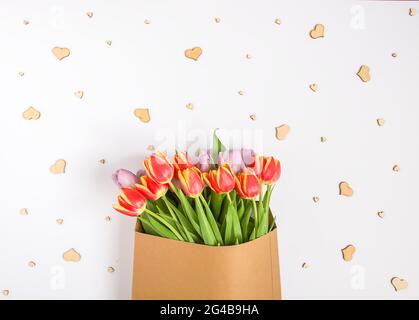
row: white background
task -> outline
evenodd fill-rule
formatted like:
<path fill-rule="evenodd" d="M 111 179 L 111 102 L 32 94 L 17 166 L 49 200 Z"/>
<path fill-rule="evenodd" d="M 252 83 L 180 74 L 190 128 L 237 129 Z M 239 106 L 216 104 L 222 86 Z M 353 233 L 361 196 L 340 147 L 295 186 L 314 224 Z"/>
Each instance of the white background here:
<path fill-rule="evenodd" d="M 111 173 L 121 167 L 138 170 L 150 144 L 163 149 L 181 148 L 188 143 L 205 147 L 205 136 L 218 126 L 224 142 L 253 147 L 282 160 L 283 174 L 273 196 L 272 207 L 278 218 L 282 286 L 284 299 L 374 299 L 419 298 L 418 209 L 419 154 L 418 150 L 419 14 L 410 17 L 407 10 L 418 3 L 335 1 L 202 0 L 154 1 L 10 1 L 0 2 L 0 88 L 0 163 L 1 167 L 0 254 L 0 299 L 50 298 L 55 299 L 126 299 L 130 297 L 133 233 L 134 220 L 114 212 L 111 207 L 118 191 L 111 180 Z M 60 158 L 67 160 L 66 174 L 54 175 L 49 172 L 50 165 Z M 83 256 L 79 263 L 64 262 L 62 253 L 73 247 Z M 354 190 L 354 197 L 346 198 L 338 195 L 339 181 L 348 181 Z M 143 123 L 132 115 L 135 108 L 150 108 L 151 122 Z M 314 40 L 307 35 L 316 23 L 325 24 L 325 38 Z M 407 279 L 409 288 L 396 293 L 389 281 L 394 276 Z M 42 112 L 39 120 L 25 121 L 21 114 L 30 105 Z M 355 74 L 363 63 L 371 68 L 371 82 L 363 83 Z M 184 50 L 196 46 L 203 48 L 203 54 L 196 62 L 184 57 Z M 275 127 L 286 123 L 292 128 L 285 141 L 275 139 Z M 54 46 L 68 47 L 72 54 L 59 62 L 51 52 Z M 356 246 L 353 262 L 344 262 L 340 250 L 348 244 Z M 314 93 L 307 86 L 316 82 L 320 89 Z M 385 126 L 378 127 L 376 118 L 385 118 Z M 78 100 L 73 93 L 84 90 L 84 97 Z M 20 208 L 28 208 L 28 216 L 19 215 Z M 402 168 L 398 174 L 391 170 L 396 163 Z M 189 101 L 195 105 L 193 111 L 184 107 Z M 386 213 L 383 220 L 376 215 L 381 209 Z M 36 268 L 28 267 L 28 261 L 36 261 Z M 318 203 L 313 203 L 312 196 L 321 197 Z M 58 218 L 64 219 L 62 226 L 55 223 Z M 327 136 L 327 142 L 321 143 L 320 136 Z M 109 265 L 115 269 L 114 274 L 107 271 Z M 9 296 L 2 295 L 1 290 L 9 290 Z M 305 262 L 310 266 L 306 270 L 300 266 Z M 252 113 L 256 115 L 256 121 L 249 120 Z M 88 10 L 94 13 L 92 18 L 87 17 Z M 273 23 L 279 17 L 281 25 Z"/>

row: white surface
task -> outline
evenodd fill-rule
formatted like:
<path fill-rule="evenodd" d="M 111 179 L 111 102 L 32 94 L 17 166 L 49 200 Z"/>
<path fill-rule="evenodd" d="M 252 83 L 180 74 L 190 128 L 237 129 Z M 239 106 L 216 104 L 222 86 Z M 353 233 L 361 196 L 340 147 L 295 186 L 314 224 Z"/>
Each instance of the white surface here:
<path fill-rule="evenodd" d="M 118 193 L 110 178 L 113 171 L 121 167 L 133 170 L 138 168 L 149 144 L 167 148 L 182 147 L 186 140 L 193 141 L 196 135 L 203 137 L 219 126 L 225 141 L 234 134 L 244 137 L 244 143 L 281 159 L 284 173 L 272 199 L 272 209 L 277 213 L 280 227 L 280 253 L 283 296 L 287 299 L 419 298 L 417 183 L 419 174 L 417 87 L 419 82 L 419 15 L 409 17 L 407 9 L 417 3 L 335 1 L 182 1 L 9 1 L 0 3 L 1 72 L 0 161 L 1 168 L 0 257 L 0 299 L 44 298 L 123 299 L 130 297 L 133 232 L 134 220 L 113 212 L 111 205 Z M 352 199 L 338 196 L 338 182 L 347 180 L 356 191 Z M 66 174 L 52 176 L 48 167 L 60 158 L 67 160 Z M 50 52 L 54 45 L 71 48 L 71 56 L 59 62 Z M 150 107 L 151 122 L 145 125 L 133 116 L 133 109 Z M 284 123 L 290 124 L 291 132 L 285 141 L 276 141 L 274 128 Z M 79 263 L 64 262 L 62 252 L 74 247 L 83 256 Z M 41 118 L 36 121 L 23 121 L 22 112 L 30 105 L 41 111 Z M 340 250 L 348 244 L 356 245 L 357 251 L 352 262 L 343 262 Z M 389 282 L 392 276 L 408 279 L 409 288 L 396 293 Z M 312 40 L 307 34 L 316 23 L 324 23 L 325 39 Z M 197 62 L 184 58 L 184 50 L 199 45 L 204 52 Z M 355 75 L 361 64 L 370 65 L 372 78 L 367 84 Z M 315 94 L 308 89 L 309 83 L 318 83 L 319 91 Z M 86 93 L 81 100 L 73 96 L 78 89 Z M 387 121 L 382 128 L 375 121 L 380 116 Z M 20 208 L 28 208 L 29 216 L 18 215 Z M 393 164 L 399 164 L 402 170 L 397 174 L 392 171 Z M 376 211 L 385 210 L 385 219 L 377 218 Z M 189 101 L 196 105 L 193 111 L 184 108 Z M 107 266 L 114 266 L 115 274 L 107 273 Z M 56 218 L 64 218 L 64 225 L 55 224 Z M 38 265 L 34 268 L 26 266 L 31 259 Z M 318 195 L 321 200 L 316 205 L 311 199 Z M 258 120 L 250 121 L 249 114 L 256 114 Z M 320 135 L 328 138 L 327 143 L 320 143 Z M 308 269 L 301 269 L 302 262 L 310 264 Z M 94 12 L 92 19 L 85 16 L 88 11 Z M 281 26 L 274 23 L 276 18 L 283 20 Z M 25 18 L 31 22 L 26 27 L 22 22 Z M 8 297 L 1 294 L 6 289 L 10 290 Z M 107 164 L 98 163 L 103 157 Z M 111 222 L 104 221 L 109 214 Z"/>

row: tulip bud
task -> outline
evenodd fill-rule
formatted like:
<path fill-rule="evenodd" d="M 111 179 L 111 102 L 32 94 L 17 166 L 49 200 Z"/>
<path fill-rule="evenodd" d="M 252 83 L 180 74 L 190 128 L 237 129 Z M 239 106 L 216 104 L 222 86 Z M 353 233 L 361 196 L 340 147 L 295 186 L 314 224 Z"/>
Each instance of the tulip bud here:
<path fill-rule="evenodd" d="M 121 188 L 130 188 L 134 186 L 139 180 L 137 176 L 135 174 L 128 170 L 124 169 L 118 169 L 112 176 L 114 182 Z"/>
<path fill-rule="evenodd" d="M 141 176 L 140 180 L 140 184 L 135 184 L 135 188 L 145 197 L 149 200 L 151 201 L 155 201 L 164 195 L 165 195 L 169 187 L 167 184 L 160 184 L 151 179 L 147 176 Z"/>
<path fill-rule="evenodd" d="M 146 207 L 146 199 L 141 193 L 134 189 L 126 188 L 121 188 L 120 193 L 118 197 L 118 204 L 114 204 L 113 207 L 116 211 L 126 215 L 135 217 L 140 215 L 144 211 Z"/>
<path fill-rule="evenodd" d="M 233 190 L 235 185 L 235 177 L 229 164 L 225 163 L 221 164 L 217 170 L 212 170 L 207 173 L 203 173 L 203 178 L 205 182 L 214 192 L 219 193 L 227 193 Z"/>
<path fill-rule="evenodd" d="M 150 178 L 156 182 L 161 184 L 165 184 L 169 183 L 172 179 L 174 174 L 174 168 L 165 154 L 161 152 L 157 152 L 156 154 L 152 154 L 149 158 L 144 160 L 144 167 L 147 174 Z"/>
<path fill-rule="evenodd" d="M 236 190 L 240 197 L 248 199 L 253 198 L 259 195 L 261 188 L 260 182 L 258 178 L 253 170 L 249 168 L 245 168 L 242 172 L 237 175 L 236 180 Z"/>
<path fill-rule="evenodd" d="M 181 187 L 183 191 L 187 196 L 192 197 L 196 197 L 200 195 L 205 187 L 204 183 L 202 179 L 202 175 L 199 169 L 195 167 L 187 168 L 178 172 L 178 179 Z"/>
<path fill-rule="evenodd" d="M 280 161 L 272 157 L 263 157 L 263 167 L 261 173 L 261 179 L 264 183 L 269 185 L 274 183 L 279 179 L 281 172 L 281 166 Z"/>

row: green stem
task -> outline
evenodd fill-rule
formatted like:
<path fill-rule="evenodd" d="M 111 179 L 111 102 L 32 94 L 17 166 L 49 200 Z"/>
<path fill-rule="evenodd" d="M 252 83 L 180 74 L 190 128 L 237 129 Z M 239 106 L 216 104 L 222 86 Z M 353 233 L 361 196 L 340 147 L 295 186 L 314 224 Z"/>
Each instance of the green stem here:
<path fill-rule="evenodd" d="M 145 212 L 154 218 L 159 221 L 163 224 L 170 230 L 172 231 L 179 240 L 184 241 L 183 237 L 182 237 L 176 229 L 169 223 L 157 214 L 148 209 L 145 209 Z"/>
<path fill-rule="evenodd" d="M 162 197 L 162 198 L 166 205 L 172 217 L 175 221 L 179 222 L 178 218 L 177 217 L 174 213 L 172 209 L 168 203 L 169 200 L 167 199 L 165 195 L 163 196 Z"/>
<path fill-rule="evenodd" d="M 178 191 L 177 193 L 177 188 L 175 187 L 171 181 L 168 183 L 171 189 L 176 195 L 179 199 Z"/>
<path fill-rule="evenodd" d="M 254 214 L 255 222 L 255 226 L 254 226 L 257 231 L 258 221 L 258 216 L 257 209 L 256 200 L 254 199 L 252 199 L 253 205 Z"/>

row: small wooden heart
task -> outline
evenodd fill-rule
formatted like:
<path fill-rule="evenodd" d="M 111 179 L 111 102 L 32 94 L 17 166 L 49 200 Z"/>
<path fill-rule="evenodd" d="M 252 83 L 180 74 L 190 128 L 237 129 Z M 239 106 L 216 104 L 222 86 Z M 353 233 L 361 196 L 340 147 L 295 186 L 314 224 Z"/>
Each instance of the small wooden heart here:
<path fill-rule="evenodd" d="M 25 120 L 36 120 L 40 118 L 40 112 L 35 109 L 35 108 L 31 106 L 32 107 L 30 107 L 24 111 L 22 115 Z"/>
<path fill-rule="evenodd" d="M 313 92 L 317 92 L 318 88 L 318 85 L 314 83 L 312 84 L 310 84 L 309 87 Z"/>
<path fill-rule="evenodd" d="M 76 91 L 74 94 L 77 98 L 82 99 L 84 95 L 84 92 L 82 91 Z"/>
<path fill-rule="evenodd" d="M 410 8 L 409 11 L 409 15 L 412 16 L 416 15 L 417 11 L 415 8 Z"/>
<path fill-rule="evenodd" d="M 86 15 L 90 18 L 94 17 L 93 16 L 93 12 L 87 12 Z"/>
<path fill-rule="evenodd" d="M 379 126 L 383 126 L 385 124 L 385 120 L 381 118 L 380 118 L 376 120 L 378 125 Z"/>
<path fill-rule="evenodd" d="M 81 255 L 74 249 L 72 248 L 63 253 L 63 259 L 67 262 L 79 262 L 81 259 Z"/>
<path fill-rule="evenodd" d="M 314 39 L 320 38 L 324 37 L 324 29 L 325 29 L 323 24 L 316 24 L 312 30 L 310 32 L 310 37 Z"/>
<path fill-rule="evenodd" d="M 57 59 L 61 60 L 69 56 L 70 54 L 70 49 L 61 47 L 55 47 L 52 49 L 52 53 L 55 55 Z"/>
<path fill-rule="evenodd" d="M 396 292 L 397 291 L 403 290 L 408 288 L 408 282 L 404 279 L 399 278 L 397 277 L 393 277 L 391 280 L 391 284 L 392 284 Z"/>
<path fill-rule="evenodd" d="M 202 49 L 199 47 L 193 47 L 195 48 L 185 50 L 185 56 L 190 59 L 197 61 L 199 57 L 200 57 L 202 53 Z"/>
<path fill-rule="evenodd" d="M 276 138 L 279 140 L 284 140 L 286 138 L 290 131 L 290 127 L 286 124 L 284 124 L 280 126 L 275 128 L 276 130 Z"/>
<path fill-rule="evenodd" d="M 54 174 L 60 174 L 65 173 L 66 161 L 62 159 L 58 159 L 50 168 L 50 172 Z"/>
<path fill-rule="evenodd" d="M 150 117 L 149 110 L 148 108 L 139 108 L 134 110 L 134 115 L 142 121 L 142 122 L 147 123 L 150 121 Z"/>
<path fill-rule="evenodd" d="M 364 82 L 366 82 L 370 81 L 371 78 L 370 73 L 370 68 L 366 65 L 362 65 L 359 69 L 357 73 L 358 77 Z"/>
<path fill-rule="evenodd" d="M 356 248 L 352 245 L 349 245 L 347 246 L 341 250 L 343 258 L 343 260 L 348 262 L 352 260 L 354 253 L 356 252 Z"/>
<path fill-rule="evenodd" d="M 339 187 L 339 194 L 344 196 L 351 197 L 353 194 L 353 190 L 347 182 L 343 181 L 344 182 L 340 182 Z"/>

